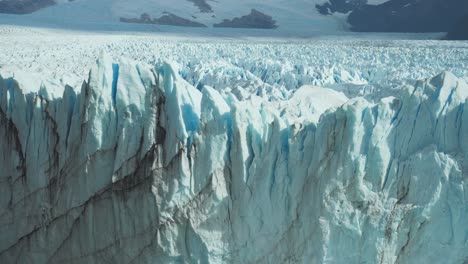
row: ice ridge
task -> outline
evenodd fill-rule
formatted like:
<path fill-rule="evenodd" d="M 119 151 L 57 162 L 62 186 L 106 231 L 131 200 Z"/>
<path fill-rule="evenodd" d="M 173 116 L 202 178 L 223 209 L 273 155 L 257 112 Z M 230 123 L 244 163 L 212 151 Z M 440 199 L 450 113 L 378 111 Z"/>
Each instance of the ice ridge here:
<path fill-rule="evenodd" d="M 43 263 L 217 263 L 426 263 L 459 263 L 468 259 L 468 194 L 468 86 L 465 80 L 447 72 L 403 88 L 401 94 L 372 101 L 359 97 L 351 98 L 335 90 L 314 86 L 303 86 L 290 97 L 280 102 L 272 102 L 256 95 L 242 100 L 231 93 L 223 93 L 207 85 L 198 89 L 182 78 L 174 64 L 166 63 L 158 68 L 123 59 L 118 64 L 104 54 L 96 63 L 80 89 L 56 87 L 53 82 L 28 82 L 21 79 L 0 77 L 0 232 L 0 263 Z"/>

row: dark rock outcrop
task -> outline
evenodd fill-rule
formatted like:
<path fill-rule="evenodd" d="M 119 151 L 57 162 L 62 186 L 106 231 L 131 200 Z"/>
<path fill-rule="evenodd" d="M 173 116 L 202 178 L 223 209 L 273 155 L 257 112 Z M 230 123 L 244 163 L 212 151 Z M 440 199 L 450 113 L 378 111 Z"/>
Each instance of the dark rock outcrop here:
<path fill-rule="evenodd" d="M 212 7 L 205 1 L 207 0 L 186 0 L 190 2 L 191 2 L 196 6 L 198 7 L 200 12 L 205 13 L 213 13 Z"/>
<path fill-rule="evenodd" d="M 317 4 L 316 7 L 320 14 L 327 15 L 337 12 L 342 13 L 347 13 L 356 9 L 366 4 L 368 0 L 328 0 L 330 1 L 323 4 Z"/>
<path fill-rule="evenodd" d="M 233 18 L 232 20 L 226 19 L 220 23 L 214 25 L 214 27 L 235 28 L 254 28 L 269 29 L 273 29 L 277 28 L 276 21 L 272 17 L 252 8 L 251 14 L 240 17 Z"/>

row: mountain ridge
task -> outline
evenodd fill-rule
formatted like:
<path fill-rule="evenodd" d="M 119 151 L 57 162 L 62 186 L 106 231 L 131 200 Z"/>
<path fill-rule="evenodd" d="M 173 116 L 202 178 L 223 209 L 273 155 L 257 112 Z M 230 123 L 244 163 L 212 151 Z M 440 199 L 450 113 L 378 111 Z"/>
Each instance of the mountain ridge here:
<path fill-rule="evenodd" d="M 295 1 L 286 3 L 281 0 L 264 1 L 250 0 L 239 2 L 195 0 L 176 0 L 170 3 L 163 1 L 136 0 L 131 3 L 121 0 L 102 0 L 98 2 L 87 0 L 2 0 L 0 4 L 0 13 L 21 14 L 25 16 L 19 19 L 31 19 L 38 22 L 45 20 L 53 24 L 94 24 L 97 28 L 100 24 L 114 23 L 117 28 L 119 22 L 166 25 L 188 27 L 198 26 L 217 27 L 222 24 L 232 28 L 251 28 L 274 29 L 285 32 L 337 32 L 344 31 L 367 32 L 445 32 L 452 31 L 468 9 L 468 2 L 463 0 L 430 0 L 426 1 L 406 0 L 327 0 Z M 139 20 L 144 15 L 163 20 L 154 22 Z M 260 15 L 252 16 L 251 10 L 258 10 Z M 277 21 L 276 25 L 270 21 Z"/>

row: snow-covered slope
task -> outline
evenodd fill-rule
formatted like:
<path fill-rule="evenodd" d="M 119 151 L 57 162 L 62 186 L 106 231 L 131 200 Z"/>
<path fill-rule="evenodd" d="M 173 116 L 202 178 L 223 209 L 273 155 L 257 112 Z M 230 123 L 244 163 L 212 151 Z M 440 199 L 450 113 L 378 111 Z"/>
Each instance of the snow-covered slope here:
<path fill-rule="evenodd" d="M 301 0 L 241 0 L 237 1 L 225 0 L 212 1 L 208 0 L 135 0 L 131 1 L 123 0 L 1 0 L 0 5 L 0 24 L 7 24 L 87 30 L 150 31 L 169 31 L 183 33 L 201 33 L 214 35 L 239 33 L 251 35 L 286 36 L 312 36 L 318 34 L 335 34 L 348 31 L 363 32 L 450 32 L 468 11 L 468 2 L 464 0 Z M 6 14 L 23 14 L 33 13 L 19 16 Z M 257 31 L 245 28 L 263 29 Z M 201 26 L 203 30 L 193 29 Z M 234 20 L 235 23 L 225 22 Z"/>
<path fill-rule="evenodd" d="M 120 18 L 139 18 L 143 13 L 147 13 L 153 18 L 158 18 L 166 12 L 209 26 L 219 23 L 226 19 L 231 19 L 249 14 L 252 8 L 271 16 L 276 20 L 279 27 L 277 31 L 290 34 L 336 31 L 342 29 L 345 24 L 342 18 L 320 15 L 314 5 L 324 0 L 312 0 L 308 1 L 298 0 L 291 1 L 277 0 L 270 0 L 266 1 L 252 0 L 230 1 L 231 0 L 208 1 L 198 0 L 200 1 L 178 0 L 169 1 L 161 0 L 136 0 L 132 1 L 122 0 L 76 0 L 71 2 L 63 1 L 54 6 L 42 9 L 32 14 L 20 16 L 0 15 L 0 21 L 7 23 L 61 27 L 87 29 L 116 29 L 135 28 L 137 25 L 124 25 L 119 22 Z M 199 2 L 205 3 L 210 9 L 201 8 Z M 158 28 L 154 24 L 145 28 Z"/>
<path fill-rule="evenodd" d="M 31 13 L 40 9 L 48 7 L 56 4 L 56 1 L 52 0 L 0 0 L 0 13 L 13 14 L 24 14 Z"/>
<path fill-rule="evenodd" d="M 30 51 L 2 54 L 0 73 L 0 263 L 366 263 L 462 263 L 468 259 L 468 194 L 468 123 L 467 44 L 438 42 L 318 41 L 312 44 L 301 42 L 225 42 L 218 40 L 157 39 L 153 37 L 119 36 L 59 35 L 65 43 L 44 35 L 31 44 L 31 34 L 27 30 L 23 37 L 9 35 L 7 44 L 0 42 L 4 51 L 12 51 L 28 43 Z M 104 54 L 91 64 L 86 58 L 106 49 L 115 59 Z M 448 72 L 433 74 L 442 68 L 453 70 L 457 75 Z M 127 53 L 136 60 L 124 59 Z M 369 71 L 379 65 L 381 70 Z M 431 77 L 412 80 L 427 75 Z"/>

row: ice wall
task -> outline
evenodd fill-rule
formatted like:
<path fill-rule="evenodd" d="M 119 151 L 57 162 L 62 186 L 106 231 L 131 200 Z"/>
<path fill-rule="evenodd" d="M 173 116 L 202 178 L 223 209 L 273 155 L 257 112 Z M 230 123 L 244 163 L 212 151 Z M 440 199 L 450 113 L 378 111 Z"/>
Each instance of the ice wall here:
<path fill-rule="evenodd" d="M 465 81 L 447 72 L 405 88 L 397 97 L 386 97 L 374 103 L 359 97 L 349 99 L 343 94 L 329 89 L 311 86 L 303 86 L 287 101 L 279 104 L 254 96 L 240 102 L 234 95 L 223 95 L 208 86 L 198 90 L 179 77 L 173 65 L 166 64 L 157 69 L 125 60 L 117 64 L 104 55 L 96 63 L 80 90 L 69 87 L 59 87 L 50 82 L 31 81 L 26 75 L 0 79 L 0 263 L 350 263 L 462 263 L 468 259 L 468 185 L 468 86 Z"/>

